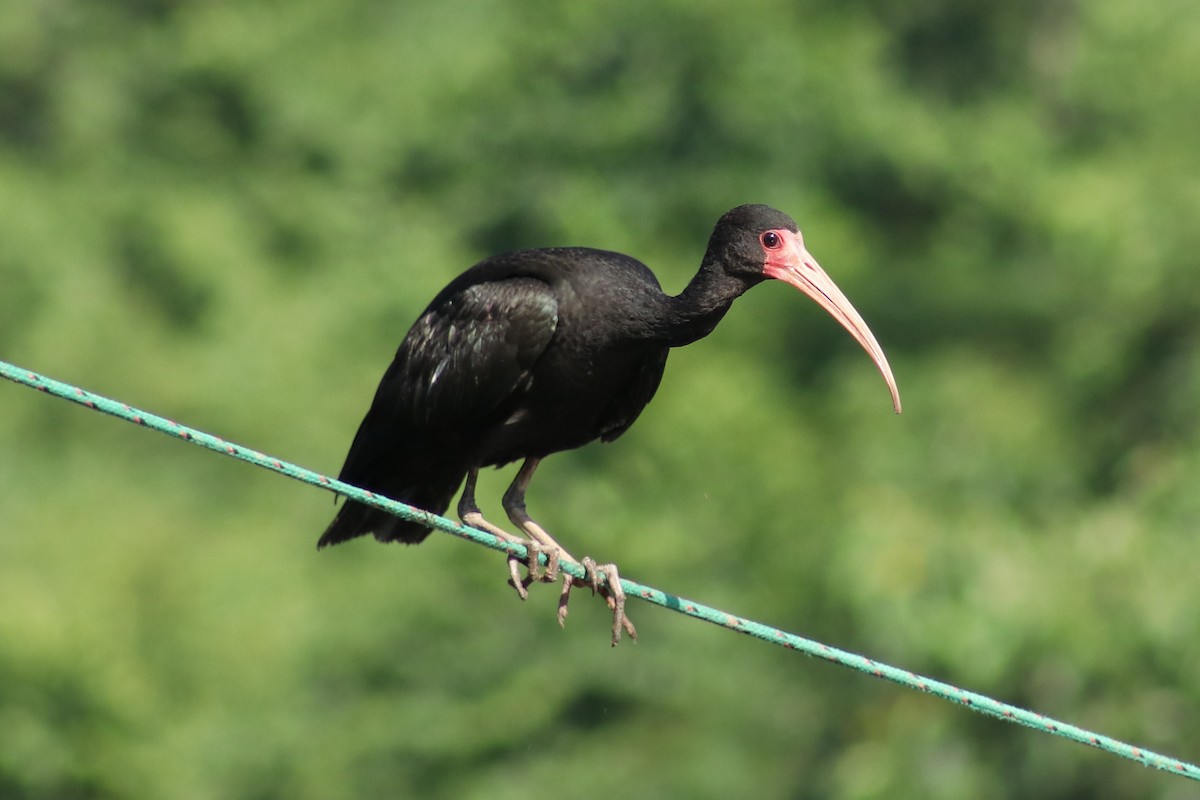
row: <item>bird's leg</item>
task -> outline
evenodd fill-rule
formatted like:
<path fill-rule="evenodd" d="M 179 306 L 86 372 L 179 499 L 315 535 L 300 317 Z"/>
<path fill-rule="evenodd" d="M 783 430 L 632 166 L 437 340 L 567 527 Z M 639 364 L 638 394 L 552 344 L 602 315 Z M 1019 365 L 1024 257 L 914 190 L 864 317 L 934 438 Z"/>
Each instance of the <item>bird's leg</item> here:
<path fill-rule="evenodd" d="M 475 490 L 478 474 L 478 468 L 471 468 L 468 473 L 463 491 L 457 509 L 459 517 L 465 525 L 490 533 L 505 541 L 520 542 L 527 547 L 529 564 L 527 577 L 523 580 L 519 575 L 520 562 L 515 555 L 509 553 L 507 560 L 510 577 L 510 584 L 515 588 L 522 600 L 528 598 L 527 588 L 531 582 L 537 579 L 535 568 L 540 564 L 538 556 L 541 550 L 540 543 L 523 540 L 498 527 L 485 519 L 475 500 Z"/>
<path fill-rule="evenodd" d="M 590 585 L 594 592 L 599 591 L 614 614 L 612 643 L 615 647 L 623 629 L 636 641 L 636 630 L 624 612 L 625 596 L 615 564 L 597 565 L 595 561 L 587 557 L 580 562 L 573 557 L 527 514 L 524 494 L 541 459 L 531 457 L 525 461 L 503 498 L 503 506 L 513 524 L 533 541 L 540 543 L 547 553 L 548 561 L 545 579 L 552 582 L 558 574 L 560 559 L 582 567 L 587 577 L 582 580 L 565 574 L 557 614 L 560 625 L 564 624 L 567 615 L 570 592 L 574 585 Z M 606 584 L 600 585 L 599 574 L 605 574 Z"/>
<path fill-rule="evenodd" d="M 525 495 L 533 474 L 540 462 L 539 458 L 527 458 L 518 473 L 504 495 L 502 504 L 512 523 L 532 540 L 538 542 L 546 551 L 548 561 L 544 580 L 553 581 L 558 577 L 560 557 L 572 563 L 579 564 L 540 525 L 530 518 L 526 510 Z"/>

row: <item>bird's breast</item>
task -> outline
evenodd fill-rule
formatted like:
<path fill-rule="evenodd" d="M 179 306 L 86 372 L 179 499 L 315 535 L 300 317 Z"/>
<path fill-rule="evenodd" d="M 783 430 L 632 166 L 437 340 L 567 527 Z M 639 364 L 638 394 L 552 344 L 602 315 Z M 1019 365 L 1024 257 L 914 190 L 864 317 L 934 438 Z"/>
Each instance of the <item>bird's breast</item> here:
<path fill-rule="evenodd" d="M 597 439 L 612 440 L 628 428 L 651 399 L 662 375 L 667 353 L 666 348 L 643 348 L 611 345 L 603 348 L 574 346 L 585 342 L 568 343 L 560 348 L 550 348 L 536 366 L 526 387 L 505 410 L 504 421 L 493 430 L 486 445 L 485 463 L 504 463 L 530 456 L 541 456 L 578 447 Z"/>

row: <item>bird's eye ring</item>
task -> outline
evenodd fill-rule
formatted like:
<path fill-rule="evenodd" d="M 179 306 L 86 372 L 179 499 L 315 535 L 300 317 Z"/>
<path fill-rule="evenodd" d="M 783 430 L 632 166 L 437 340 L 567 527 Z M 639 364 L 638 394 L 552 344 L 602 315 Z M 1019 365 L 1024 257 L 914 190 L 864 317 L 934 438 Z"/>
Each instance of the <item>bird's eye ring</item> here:
<path fill-rule="evenodd" d="M 778 233 L 774 231 L 766 231 L 761 235 L 760 240 L 763 246 L 768 249 L 773 250 L 778 249 L 782 244 L 782 239 Z"/>

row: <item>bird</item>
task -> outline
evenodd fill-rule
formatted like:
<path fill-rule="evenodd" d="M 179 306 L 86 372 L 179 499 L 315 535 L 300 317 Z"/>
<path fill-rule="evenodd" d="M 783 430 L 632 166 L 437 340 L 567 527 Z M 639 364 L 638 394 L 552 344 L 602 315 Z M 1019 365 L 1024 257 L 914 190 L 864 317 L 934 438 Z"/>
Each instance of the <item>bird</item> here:
<path fill-rule="evenodd" d="M 557 621 L 564 623 L 571 586 L 589 585 L 604 598 L 613 614 L 612 645 L 626 632 L 636 641 L 636 630 L 624 612 L 625 599 L 616 565 L 575 559 L 529 516 L 524 497 L 542 459 L 596 441 L 611 442 L 628 430 L 657 392 L 671 349 L 691 344 L 710 334 L 742 294 L 767 279 L 796 287 L 834 317 L 868 353 L 888 386 L 895 413 L 902 412 L 899 391 L 887 358 L 867 324 L 807 249 L 797 223 L 788 215 L 763 204 L 746 204 L 730 209 L 717 220 L 697 273 L 678 295 L 665 294 L 653 272 L 637 258 L 610 251 L 581 247 L 526 249 L 490 257 L 461 273 L 434 297 L 403 338 L 357 431 L 338 479 L 442 516 L 462 486 L 457 512 L 464 524 L 528 546 L 528 573 L 520 579 L 516 556 L 508 556 L 510 582 L 524 600 L 533 581 L 556 581 L 561 559 L 584 567 L 586 581 L 564 574 Z M 431 529 L 346 498 L 317 543 L 319 549 L 371 533 L 380 542 L 421 543 Z M 522 535 L 514 535 L 485 519 L 474 498 L 480 468 L 523 462 L 502 500 L 507 516 Z M 546 569 L 541 571 L 540 553 L 546 553 Z"/>

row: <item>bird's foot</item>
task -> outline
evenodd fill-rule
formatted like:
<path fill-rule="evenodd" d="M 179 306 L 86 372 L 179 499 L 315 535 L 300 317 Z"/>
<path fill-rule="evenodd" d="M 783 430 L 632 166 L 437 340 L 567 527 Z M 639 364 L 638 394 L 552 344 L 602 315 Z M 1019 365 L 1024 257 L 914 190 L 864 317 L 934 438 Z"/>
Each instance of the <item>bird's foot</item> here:
<path fill-rule="evenodd" d="M 527 552 L 525 577 L 521 576 L 522 559 L 510 552 L 507 556 L 508 582 L 522 600 L 528 599 L 528 587 L 535 582 L 555 582 L 561 573 L 560 564 L 563 560 L 578 565 L 585 571 L 585 577 L 579 578 L 563 573 L 563 585 L 558 604 L 557 617 L 561 626 L 565 623 L 571 589 L 575 586 L 586 586 L 602 596 L 614 616 L 612 642 L 615 647 L 623 632 L 636 642 L 637 637 L 636 628 L 624 613 L 625 597 L 616 566 L 612 564 L 597 565 L 591 557 L 577 561 L 522 512 L 522 506 L 509 510 L 529 538 L 525 539 L 511 534 L 486 520 L 474 505 L 472 496 L 465 495 L 458 512 L 465 525 L 491 533 L 504 541 L 523 545 Z M 543 569 L 540 558 L 543 553 L 546 557 L 546 564 Z M 602 584 L 600 575 L 606 578 Z"/>
<path fill-rule="evenodd" d="M 535 541 L 509 537 L 510 541 L 522 544 L 527 548 L 527 575 L 522 579 L 519 574 L 521 562 L 516 555 L 509 554 L 507 559 L 510 578 L 508 582 L 515 589 L 522 600 L 528 599 L 528 586 L 535 582 L 555 582 L 560 572 L 560 558 L 562 554 L 560 548 L 548 547 Z M 548 562 L 543 570 L 539 557 L 544 552 Z"/>
<path fill-rule="evenodd" d="M 521 600 L 528 600 L 528 587 L 534 580 L 527 575 L 524 579 L 519 574 L 521 563 L 516 556 L 510 554 L 507 559 L 507 563 L 510 577 L 507 583 L 514 588 Z"/>
<path fill-rule="evenodd" d="M 508 582 L 516 591 L 521 600 L 528 599 L 527 587 L 536 580 L 540 580 L 540 563 L 538 555 L 541 551 L 540 545 L 536 542 L 515 536 L 489 522 L 478 512 L 461 514 L 464 523 L 470 527 L 490 533 L 503 541 L 523 545 L 527 548 L 528 558 L 527 576 L 523 578 L 519 575 L 523 563 L 518 556 L 510 552 L 507 554 Z M 557 569 L 557 558 L 548 558 Z"/>
<path fill-rule="evenodd" d="M 559 601 L 557 616 L 560 625 L 565 625 L 571 589 L 575 586 L 586 586 L 601 594 L 613 615 L 612 645 L 616 646 L 619 642 L 623 631 L 634 641 L 638 641 L 635 627 L 624 611 L 626 596 L 620 582 L 620 578 L 616 565 L 611 563 L 599 565 L 589 557 L 584 557 L 578 564 L 585 570 L 585 577 L 581 578 L 565 575 Z M 601 583 L 600 577 L 603 573 L 606 582 Z"/>
<path fill-rule="evenodd" d="M 549 546 L 531 539 L 524 542 L 528 551 L 528 572 L 530 581 L 540 581 L 549 583 L 557 581 L 560 570 L 560 559 L 564 554 L 559 546 Z M 543 552 L 547 558 L 547 563 L 543 571 L 540 561 L 540 556 Z"/>

